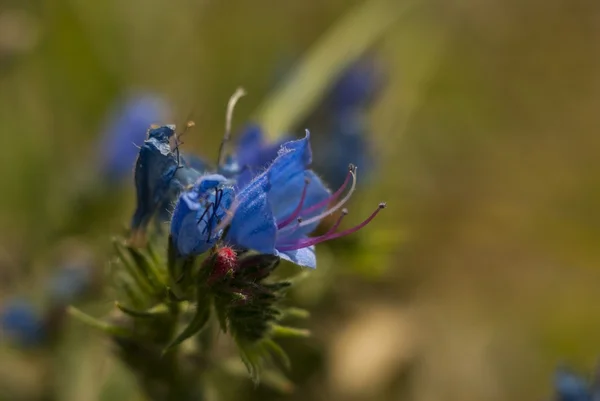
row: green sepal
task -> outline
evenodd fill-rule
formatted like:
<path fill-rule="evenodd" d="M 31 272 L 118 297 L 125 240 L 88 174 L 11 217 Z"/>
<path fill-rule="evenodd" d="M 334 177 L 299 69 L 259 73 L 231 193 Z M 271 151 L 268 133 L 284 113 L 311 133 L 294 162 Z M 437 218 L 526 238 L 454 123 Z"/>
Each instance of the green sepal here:
<path fill-rule="evenodd" d="M 128 315 L 135 318 L 154 318 L 160 315 L 165 315 L 169 313 L 168 307 L 164 304 L 160 304 L 156 306 L 145 311 L 140 311 L 129 308 L 123 305 L 118 302 L 115 302 L 115 305 L 119 310 Z"/>
<path fill-rule="evenodd" d="M 73 317 L 84 323 L 105 333 L 112 336 L 129 339 L 135 339 L 134 333 L 127 329 L 119 326 L 112 325 L 106 322 L 91 316 L 72 306 L 68 306 L 67 312 Z"/>
<path fill-rule="evenodd" d="M 271 336 L 274 338 L 285 338 L 289 337 L 304 338 L 310 337 L 311 334 L 309 330 L 305 329 L 301 329 L 290 327 L 278 325 L 272 325 L 271 330 Z"/>

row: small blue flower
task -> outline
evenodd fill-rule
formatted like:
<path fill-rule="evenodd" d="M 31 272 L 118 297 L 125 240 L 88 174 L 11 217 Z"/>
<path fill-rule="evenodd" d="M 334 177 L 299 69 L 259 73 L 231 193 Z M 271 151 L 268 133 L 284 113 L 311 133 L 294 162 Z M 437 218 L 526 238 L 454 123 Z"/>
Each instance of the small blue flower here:
<path fill-rule="evenodd" d="M 91 266 L 83 264 L 74 263 L 65 265 L 52 275 L 48 284 L 48 290 L 50 298 L 54 303 L 61 305 L 66 305 L 72 302 L 85 293 L 89 289 L 92 284 L 93 278 L 93 272 Z"/>
<path fill-rule="evenodd" d="M 353 193 L 356 183 L 356 170 L 352 165 L 343 185 L 332 195 L 316 174 L 307 168 L 313 160 L 309 142 L 309 132 L 304 139 L 286 142 L 279 151 L 277 156 L 267 169 L 253 178 L 247 185 L 239 181 L 234 188 L 224 176 L 211 175 L 199 180 L 194 188 L 183 193 L 179 198 L 171 224 L 171 234 L 181 254 L 185 256 L 204 252 L 220 240 L 239 249 L 249 249 L 265 254 L 272 254 L 300 265 L 315 268 L 316 262 L 314 246 L 318 243 L 353 233 L 368 224 L 385 205 L 381 204 L 371 216 L 356 227 L 340 232 L 336 231 L 347 211 L 343 210 L 339 219 L 327 233 L 317 237 L 308 237 L 322 219 L 340 210 Z M 349 184 L 350 190 L 342 197 Z M 229 228 L 222 229 L 229 223 Z M 200 216 L 208 218 L 203 220 Z"/>
<path fill-rule="evenodd" d="M 380 67 L 375 59 L 365 57 L 346 68 L 338 80 L 334 85 L 330 93 L 330 101 L 334 112 L 338 112 L 345 113 L 351 110 L 359 109 L 367 107 L 381 88 L 383 83 L 382 77 L 383 75 Z"/>
<path fill-rule="evenodd" d="M 143 143 L 149 128 L 152 124 L 158 124 L 168 118 L 169 112 L 168 104 L 158 96 L 147 94 L 140 94 L 126 99 L 118 104 L 108 117 L 107 125 L 102 135 L 100 168 L 103 175 L 108 179 L 114 181 L 130 176 L 138 153 L 139 146 Z"/>
<path fill-rule="evenodd" d="M 588 382 L 584 379 L 572 372 L 564 368 L 560 368 L 556 370 L 555 381 L 556 401 L 592 401 Z"/>
<path fill-rule="evenodd" d="M 334 187 L 340 186 L 346 178 L 345 167 L 352 163 L 360 167 L 363 176 L 369 177 L 374 163 L 373 158 L 372 145 L 369 139 L 369 129 L 366 114 L 359 111 L 351 111 L 332 115 L 328 125 L 329 135 L 325 135 L 317 141 L 318 148 L 326 150 L 314 160 L 314 169 L 320 173 L 328 184 Z"/>
<path fill-rule="evenodd" d="M 23 346 L 33 346 L 42 342 L 46 338 L 46 333 L 44 321 L 35 309 L 31 303 L 23 299 L 11 299 L 8 304 L 4 305 L 0 313 L 0 331 L 4 333 L 11 339 Z"/>
<path fill-rule="evenodd" d="M 182 156 L 178 156 L 178 152 L 172 148 L 171 143 L 175 134 L 175 126 L 169 125 L 148 130 L 148 137 L 139 150 L 139 153 L 135 168 L 135 182 L 137 198 L 137 204 L 131 225 L 134 232 L 145 229 L 158 210 L 168 210 L 172 202 L 185 187 L 193 183 L 201 174 L 194 169 L 188 166 Z"/>

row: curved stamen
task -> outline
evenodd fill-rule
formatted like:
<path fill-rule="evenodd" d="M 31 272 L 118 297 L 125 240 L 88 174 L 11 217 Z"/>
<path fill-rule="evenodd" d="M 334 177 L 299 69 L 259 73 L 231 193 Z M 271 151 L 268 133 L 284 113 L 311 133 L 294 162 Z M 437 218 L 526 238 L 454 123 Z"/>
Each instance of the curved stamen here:
<path fill-rule="evenodd" d="M 302 208 L 304 204 L 307 192 L 308 186 L 310 182 L 309 178 L 305 178 L 305 184 L 301 196 L 299 203 L 292 213 L 286 218 L 281 222 L 277 224 L 277 229 L 281 229 L 289 224 L 293 221 L 296 220 L 302 211 Z"/>
<path fill-rule="evenodd" d="M 220 145 L 219 149 L 217 162 L 217 166 L 221 166 L 223 162 L 224 153 L 226 143 L 230 140 L 231 134 L 231 129 L 233 114 L 234 109 L 236 104 L 240 98 L 246 95 L 245 89 L 239 87 L 231 97 L 228 102 L 227 108 L 225 129 L 225 133 Z"/>
<path fill-rule="evenodd" d="M 333 234 L 337 229 L 340 225 L 344 217 L 349 213 L 348 210 L 349 209 L 343 208 L 341 214 L 336 222 L 328 231 L 325 235 L 329 234 Z"/>
<path fill-rule="evenodd" d="M 316 237 L 308 238 L 292 243 L 280 245 L 277 246 L 277 250 L 283 252 L 305 248 L 329 240 L 334 239 L 354 233 L 362 228 L 372 221 L 379 212 L 386 207 L 386 203 L 380 203 L 375 211 L 366 219 L 361 223 L 354 227 L 340 232 L 333 232 L 330 230 L 326 234 Z"/>
<path fill-rule="evenodd" d="M 310 213 L 325 207 L 338 199 L 345 189 L 350 181 L 353 172 L 356 172 L 356 166 L 350 163 L 346 177 L 343 183 L 337 191 L 329 197 L 322 201 L 302 211 L 302 215 L 306 215 Z"/>
<path fill-rule="evenodd" d="M 356 181 L 357 181 L 356 177 L 357 169 L 355 168 L 348 172 L 352 175 L 352 185 L 350 189 L 343 199 L 341 200 L 335 205 L 331 208 L 320 214 L 312 217 L 302 222 L 298 227 L 302 227 L 318 222 L 324 218 L 332 214 L 339 209 L 349 200 L 353 193 L 356 187 Z"/>

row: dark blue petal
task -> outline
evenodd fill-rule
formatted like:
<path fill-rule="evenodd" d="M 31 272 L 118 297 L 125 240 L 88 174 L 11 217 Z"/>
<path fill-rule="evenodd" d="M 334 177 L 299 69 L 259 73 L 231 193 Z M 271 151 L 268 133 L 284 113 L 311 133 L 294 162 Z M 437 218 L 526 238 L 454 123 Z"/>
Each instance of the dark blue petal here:
<path fill-rule="evenodd" d="M 298 205 L 305 185 L 305 172 L 307 167 L 311 160 L 311 152 L 309 142 L 309 134 L 305 138 L 300 140 L 287 142 L 281 149 L 278 156 L 269 168 L 267 172 L 271 188 L 268 195 L 274 215 L 277 220 L 282 220 Z"/>
<path fill-rule="evenodd" d="M 278 256 L 285 260 L 287 260 L 298 265 L 311 268 L 316 270 L 316 260 L 315 247 L 311 245 L 310 247 L 302 248 L 294 251 L 278 252 Z"/>
<path fill-rule="evenodd" d="M 151 125 L 164 121 L 168 116 L 169 112 L 168 107 L 164 100 L 154 95 L 146 94 L 132 97 L 117 105 L 108 118 L 107 125 L 102 135 L 100 167 L 106 177 L 112 180 L 120 179 L 130 175 L 138 153 L 138 148 L 144 142 L 147 132 Z"/>
<path fill-rule="evenodd" d="M 252 164 L 256 157 L 256 156 L 261 150 L 265 142 L 261 127 L 256 124 L 249 124 L 244 129 L 237 140 L 236 153 L 236 157 L 241 165 Z"/>
<path fill-rule="evenodd" d="M 31 303 L 22 299 L 14 299 L 7 303 L 3 308 L 0 314 L 0 331 L 7 334 L 11 338 L 18 342 L 24 346 L 32 346 L 42 342 L 46 334 L 44 322 L 35 310 Z"/>
<path fill-rule="evenodd" d="M 181 194 L 176 204 L 171 221 L 171 236 L 178 249 L 179 253 L 184 256 L 201 254 L 211 248 L 220 237 L 221 231 L 215 231 L 220 221 L 225 218 L 227 211 L 231 208 L 234 197 L 233 187 L 229 185 L 227 179 L 219 175 L 213 174 L 204 176 L 190 189 Z"/>
<path fill-rule="evenodd" d="M 240 247 L 257 251 L 261 253 L 270 254 L 275 254 L 275 244 L 277 227 L 269 203 L 267 195 L 270 186 L 266 172 L 256 178 L 240 192 L 236 200 L 235 213 L 228 232 L 226 240 L 232 244 Z"/>
<path fill-rule="evenodd" d="M 366 182 L 365 178 L 373 168 L 373 159 L 366 117 L 363 113 L 355 112 L 349 112 L 332 117 L 330 135 L 316 137 L 316 146 L 321 149 L 325 149 L 328 151 L 317 153 L 312 168 L 319 173 L 332 188 L 337 188 L 342 185 L 348 172 L 348 164 L 355 164 L 358 168 L 358 175 L 363 178 L 359 182 Z"/>
<path fill-rule="evenodd" d="M 331 196 L 330 192 L 323 184 L 320 178 L 312 170 L 306 170 L 304 175 L 309 181 L 305 198 L 303 205 L 303 210 L 307 210 L 311 207 L 324 201 Z M 295 222 L 290 223 L 290 229 L 286 230 L 281 230 L 276 243 L 283 243 L 298 239 L 305 237 L 316 229 L 320 222 L 319 220 L 305 226 L 298 227 Z M 307 214 L 302 214 L 301 218 L 305 221 L 324 212 L 328 205 L 326 202 L 324 205 L 314 210 Z M 291 208 L 291 202 L 288 202 L 290 207 L 280 214 L 285 218 L 291 215 L 300 201 L 301 191 L 297 196 L 296 204 Z M 297 192 L 296 188 L 290 188 L 289 193 Z M 281 217 L 278 222 L 282 221 Z M 297 227 L 292 229 L 292 227 Z"/>
<path fill-rule="evenodd" d="M 239 174 L 237 178 L 238 188 L 243 188 L 249 183 L 251 179 L 264 171 L 275 159 L 281 146 L 290 141 L 289 137 L 285 136 L 274 142 L 268 142 L 264 136 L 260 127 L 255 124 L 250 124 L 244 130 L 237 142 L 237 165 Z"/>
<path fill-rule="evenodd" d="M 132 228 L 136 230 L 145 228 L 153 216 L 172 190 L 172 181 L 178 169 L 177 161 L 170 148 L 169 139 L 175 132 L 169 127 L 162 127 L 149 132 L 149 136 L 140 149 L 135 169 L 135 182 L 137 198 L 136 210 L 132 220 Z"/>
<path fill-rule="evenodd" d="M 331 94 L 331 100 L 333 108 L 338 112 L 356 108 L 365 107 L 382 87 L 382 71 L 376 61 L 371 59 L 366 58 L 355 63 L 347 68 L 340 77 L 332 89 Z"/>

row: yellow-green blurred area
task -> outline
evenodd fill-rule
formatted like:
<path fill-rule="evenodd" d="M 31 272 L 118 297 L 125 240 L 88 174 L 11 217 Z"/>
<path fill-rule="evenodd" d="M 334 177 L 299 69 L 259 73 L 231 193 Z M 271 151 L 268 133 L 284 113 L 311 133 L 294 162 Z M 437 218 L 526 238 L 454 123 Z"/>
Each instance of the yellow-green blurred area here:
<path fill-rule="evenodd" d="M 224 392 L 208 395 L 214 400 L 406 400 L 425 401 L 538 400 L 551 398 L 554 367 L 562 360 L 583 371 L 591 370 L 600 354 L 600 55 L 600 3 L 583 0 L 395 0 L 385 4 L 398 18 L 367 47 L 385 63 L 386 84 L 369 115 L 379 168 L 353 197 L 349 219 L 357 224 L 383 200 L 389 205 L 373 223 L 347 240 L 332 241 L 319 247 L 319 266 L 289 295 L 295 304 L 309 309 L 313 315 L 303 324 L 313 331 L 312 339 L 285 341 L 292 360 L 293 392 L 283 392 L 245 380 L 224 379 Z M 57 253 L 78 243 L 94 254 L 100 277 L 111 254 L 109 239 L 128 224 L 134 205 L 133 185 L 101 209 L 79 214 L 71 202 L 87 170 L 93 170 L 97 142 L 108 111 L 117 99 L 132 90 L 149 89 L 171 101 L 176 125 L 192 119 L 197 125 L 186 134 L 184 149 L 213 158 L 223 133 L 226 103 L 240 84 L 248 93 L 235 109 L 234 128 L 239 128 L 269 98 L 278 64 L 289 59 L 299 61 L 359 2 L 344 0 L 311 1 L 113 0 L 94 2 L 80 0 L 0 1 L 0 302 L 16 295 L 43 300 L 37 290 L 56 263 Z M 34 351 L 3 345 L 0 358 L 0 400 L 143 400 L 133 376 L 112 356 L 108 339 L 75 321 L 67 321 L 67 331 L 55 350 Z M 111 310 L 110 290 L 105 290 L 97 311 Z M 352 33 L 336 40 L 355 40 Z"/>

